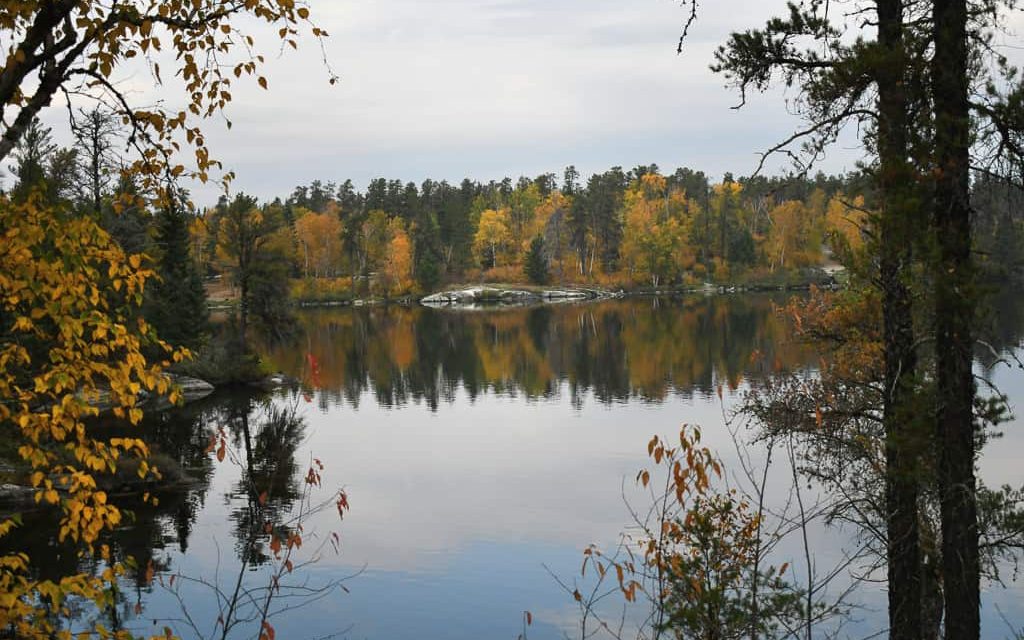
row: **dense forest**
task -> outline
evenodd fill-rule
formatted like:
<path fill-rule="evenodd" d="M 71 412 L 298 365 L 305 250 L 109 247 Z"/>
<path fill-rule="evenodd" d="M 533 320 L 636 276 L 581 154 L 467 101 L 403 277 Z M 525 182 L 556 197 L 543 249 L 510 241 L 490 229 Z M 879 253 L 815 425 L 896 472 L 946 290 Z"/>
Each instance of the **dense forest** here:
<path fill-rule="evenodd" d="M 784 282 L 823 265 L 833 248 L 861 244 L 859 227 L 868 214 L 861 182 L 856 176 L 801 178 L 726 178 L 717 184 L 702 172 L 682 167 L 665 176 L 655 164 L 626 171 L 617 166 L 584 180 L 573 166 L 566 168 L 560 181 L 553 173 L 483 183 L 466 178 L 457 184 L 426 179 L 422 184 L 377 178 L 360 193 L 350 180 L 337 183 L 316 181 L 296 188 L 290 196 L 259 206 L 243 195 L 223 199 L 194 223 L 195 252 L 207 274 L 223 270 L 216 257 L 223 219 L 236 219 L 243 209 L 255 213 L 279 235 L 271 244 L 283 262 L 289 262 L 301 298 L 333 286 L 388 297 L 429 291 L 446 282 L 531 282 L 535 284 L 588 284 L 626 288 L 673 285 L 699 286 L 706 282 Z"/>
<path fill-rule="evenodd" d="M 397 179 L 375 178 L 360 192 L 350 179 L 338 183 L 315 180 L 265 204 L 243 193 L 221 197 L 215 206 L 202 209 L 179 190 L 172 206 L 161 206 L 132 179 L 117 151 L 124 136 L 110 115 L 97 110 L 84 115 L 71 148 L 54 145 L 51 132 L 36 121 L 18 144 L 9 192 L 16 198 L 35 186 L 79 215 L 94 215 L 126 252 L 148 254 L 161 264 L 166 277 L 157 285 L 149 311 L 163 327 L 181 315 L 165 311 L 202 302 L 196 277 L 230 285 L 230 295 L 262 321 L 281 319 L 288 301 L 342 300 L 360 296 L 391 298 L 428 293 L 446 284 L 488 282 L 603 286 L 613 288 L 701 287 L 705 283 L 779 286 L 820 281 L 862 244 L 878 199 L 864 173 L 841 175 L 724 177 L 717 182 L 701 171 L 684 167 L 665 173 L 656 165 L 609 169 L 584 179 L 572 165 L 559 177 L 554 173 L 482 182 L 467 178 L 456 184 L 428 179 L 419 185 Z M 981 176 L 975 181 L 976 247 L 991 276 L 1016 276 L 1024 243 L 1021 190 Z M 169 338 L 178 341 L 190 333 L 186 327 L 170 327 Z"/>
<path fill-rule="evenodd" d="M 483 183 L 467 178 L 457 184 L 427 179 L 421 184 L 377 177 L 361 193 L 349 179 L 340 183 L 315 181 L 261 206 L 245 195 L 226 198 L 197 218 L 193 227 L 194 252 L 206 274 L 224 272 L 216 249 L 225 243 L 220 221 L 259 211 L 260 223 L 274 239 L 266 244 L 297 280 L 293 292 L 299 299 L 348 290 L 390 297 L 428 292 L 447 282 L 531 282 L 535 284 L 588 284 L 624 288 L 701 285 L 707 283 L 778 285 L 814 281 L 823 265 L 837 266 L 850 251 L 862 247 L 875 200 L 864 174 L 733 178 L 729 173 L 718 183 L 703 172 L 681 167 L 666 175 L 655 164 L 627 170 L 617 166 L 583 181 L 574 166 L 566 168 L 560 181 L 554 173 Z M 977 245 L 997 277 L 1015 273 L 1023 247 L 1020 190 L 979 178 Z"/>

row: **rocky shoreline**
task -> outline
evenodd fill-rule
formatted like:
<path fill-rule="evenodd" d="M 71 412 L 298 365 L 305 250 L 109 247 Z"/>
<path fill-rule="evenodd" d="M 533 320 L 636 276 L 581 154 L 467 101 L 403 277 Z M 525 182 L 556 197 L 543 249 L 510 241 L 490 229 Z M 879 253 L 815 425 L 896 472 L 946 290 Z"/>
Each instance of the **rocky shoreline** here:
<path fill-rule="evenodd" d="M 597 287 L 583 287 L 577 286 L 550 288 L 511 284 L 499 284 L 459 285 L 419 297 L 405 296 L 388 300 L 375 297 L 325 301 L 296 301 L 296 306 L 303 308 L 353 306 L 357 307 L 396 304 L 406 305 L 419 304 L 435 308 L 481 308 L 487 306 L 519 306 L 533 304 L 544 304 L 594 301 L 617 298 L 670 295 L 720 295 L 761 292 L 807 291 L 812 287 L 837 288 L 839 283 L 829 274 L 820 279 L 781 284 L 774 283 L 722 284 L 705 283 L 699 286 L 675 286 L 609 290 Z"/>
<path fill-rule="evenodd" d="M 438 292 L 419 299 L 420 304 L 428 306 L 471 305 L 482 304 L 508 304 L 517 305 L 544 302 L 578 301 L 604 299 L 623 296 L 623 292 L 614 292 L 598 289 L 569 288 L 561 289 L 531 289 L 514 287 L 490 286 L 480 286 Z"/>
<path fill-rule="evenodd" d="M 824 281 L 819 283 L 802 283 L 786 285 L 716 285 L 707 283 L 700 287 L 670 287 L 612 291 L 596 288 L 576 288 L 540 289 L 500 285 L 459 288 L 442 291 L 421 298 L 418 303 L 432 307 L 500 305 L 523 305 L 528 304 L 591 301 L 629 297 L 671 295 L 722 295 L 742 293 L 790 291 L 807 291 L 813 286 L 835 289 L 838 285 L 833 281 Z"/>

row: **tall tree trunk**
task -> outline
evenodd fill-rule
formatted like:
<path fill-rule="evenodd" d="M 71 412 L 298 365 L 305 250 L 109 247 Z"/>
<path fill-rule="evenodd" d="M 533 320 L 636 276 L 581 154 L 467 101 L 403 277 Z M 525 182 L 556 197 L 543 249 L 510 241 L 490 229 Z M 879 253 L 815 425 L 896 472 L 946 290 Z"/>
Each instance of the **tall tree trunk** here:
<path fill-rule="evenodd" d="M 974 462 L 975 454 L 973 415 L 974 384 L 972 372 L 972 281 L 969 182 L 969 130 L 967 16 L 966 0 L 935 0 L 933 6 L 935 52 L 932 67 L 933 95 L 935 114 L 935 160 L 934 223 L 937 234 L 938 256 L 935 273 L 936 344 L 938 480 L 941 510 L 942 570 L 945 598 L 945 637 L 961 640 L 978 640 L 980 631 L 979 604 L 979 556 Z"/>
<path fill-rule="evenodd" d="M 918 516 L 919 476 L 917 465 L 918 438 L 913 400 L 916 369 L 910 295 L 905 280 L 911 264 L 910 232 L 917 207 L 914 198 L 913 173 L 908 161 L 908 137 L 907 98 L 905 91 L 906 65 L 903 29 L 903 0 L 877 0 L 880 65 L 877 70 L 879 122 L 878 126 L 879 186 L 883 201 L 880 225 L 880 276 L 883 300 L 883 321 L 885 369 L 884 421 L 886 454 L 886 505 L 888 544 L 887 553 L 890 638 L 894 640 L 918 639 L 921 635 L 921 558 Z"/>

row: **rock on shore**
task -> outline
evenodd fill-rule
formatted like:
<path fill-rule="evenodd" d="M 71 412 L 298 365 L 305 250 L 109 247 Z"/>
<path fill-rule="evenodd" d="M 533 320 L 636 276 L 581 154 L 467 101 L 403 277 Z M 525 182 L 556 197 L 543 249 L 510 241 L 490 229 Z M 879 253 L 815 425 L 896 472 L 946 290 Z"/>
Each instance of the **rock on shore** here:
<path fill-rule="evenodd" d="M 588 289 L 550 289 L 540 290 L 513 288 L 483 287 L 473 287 L 464 289 L 443 291 L 424 297 L 419 301 L 423 304 L 431 306 L 466 305 L 490 303 L 507 304 L 523 304 L 546 301 L 581 300 L 608 297 L 613 295 L 603 291 Z"/>

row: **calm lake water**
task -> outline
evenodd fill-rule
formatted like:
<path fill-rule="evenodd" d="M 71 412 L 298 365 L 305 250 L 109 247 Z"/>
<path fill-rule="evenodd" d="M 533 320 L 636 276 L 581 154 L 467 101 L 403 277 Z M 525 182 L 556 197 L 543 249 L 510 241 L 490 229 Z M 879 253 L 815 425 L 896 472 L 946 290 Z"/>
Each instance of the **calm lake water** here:
<path fill-rule="evenodd" d="M 286 577 L 283 597 L 271 603 L 278 638 L 515 638 L 523 629 L 523 611 L 531 611 L 530 639 L 573 636 L 578 610 L 548 571 L 570 581 L 579 575 L 582 549 L 592 542 L 612 546 L 630 519 L 622 500 L 646 458 L 646 444 L 653 434 L 674 435 L 682 422 L 703 425 L 706 443 L 720 452 L 727 465 L 736 458 L 725 420 L 747 386 L 784 371 L 812 370 L 819 356 L 790 338 L 785 322 L 772 310 L 784 298 L 748 295 L 731 297 L 639 298 L 594 303 L 480 310 L 387 307 L 304 310 L 298 313 L 292 338 L 263 347 L 272 366 L 302 381 L 302 388 L 263 395 L 237 392 L 217 395 L 183 409 L 147 416 L 145 428 L 161 454 L 175 458 L 197 482 L 186 491 L 163 494 L 159 508 L 137 508 L 135 521 L 110 539 L 118 555 L 138 558 L 140 568 L 123 580 L 117 611 L 102 617 L 139 633 L 159 632 L 166 625 L 185 638 L 215 635 L 219 602 L 213 584 L 224 594 L 268 584 L 272 551 L 265 536 L 248 546 L 254 507 L 246 487 L 252 481 L 266 491 L 264 513 L 279 531 L 293 529 L 308 467 L 320 459 L 323 487 L 311 495 L 316 502 L 343 486 L 352 506 L 342 522 L 332 504 L 303 522 L 304 546 L 294 561 L 317 560 Z M 1024 438 L 1013 422 L 983 460 L 983 477 L 991 485 L 1024 483 L 1020 461 Z M 1021 590 L 1012 584 L 986 591 L 986 638 L 1007 637 L 997 612 L 1024 626 Z M 997 352 L 1016 350 L 1024 324 L 1019 302 L 1009 298 L 991 318 L 990 343 Z M 69 550 L 30 535 L 43 526 L 35 517 L 25 528 L 33 557 L 46 559 L 43 572 L 56 577 L 81 563 Z M 884 621 L 884 594 L 866 588 L 849 637 L 864 636 Z M 998 364 L 988 375 L 1014 401 L 1024 401 L 1024 376 L 1015 368 Z M 843 532 L 821 532 L 816 541 L 825 561 L 852 544 Z M 226 460 L 217 462 L 207 445 L 220 428 L 226 437 Z M 256 637 L 251 624 L 240 626 L 230 637 Z M 157 579 L 147 583 L 145 573 L 151 562 Z"/>

